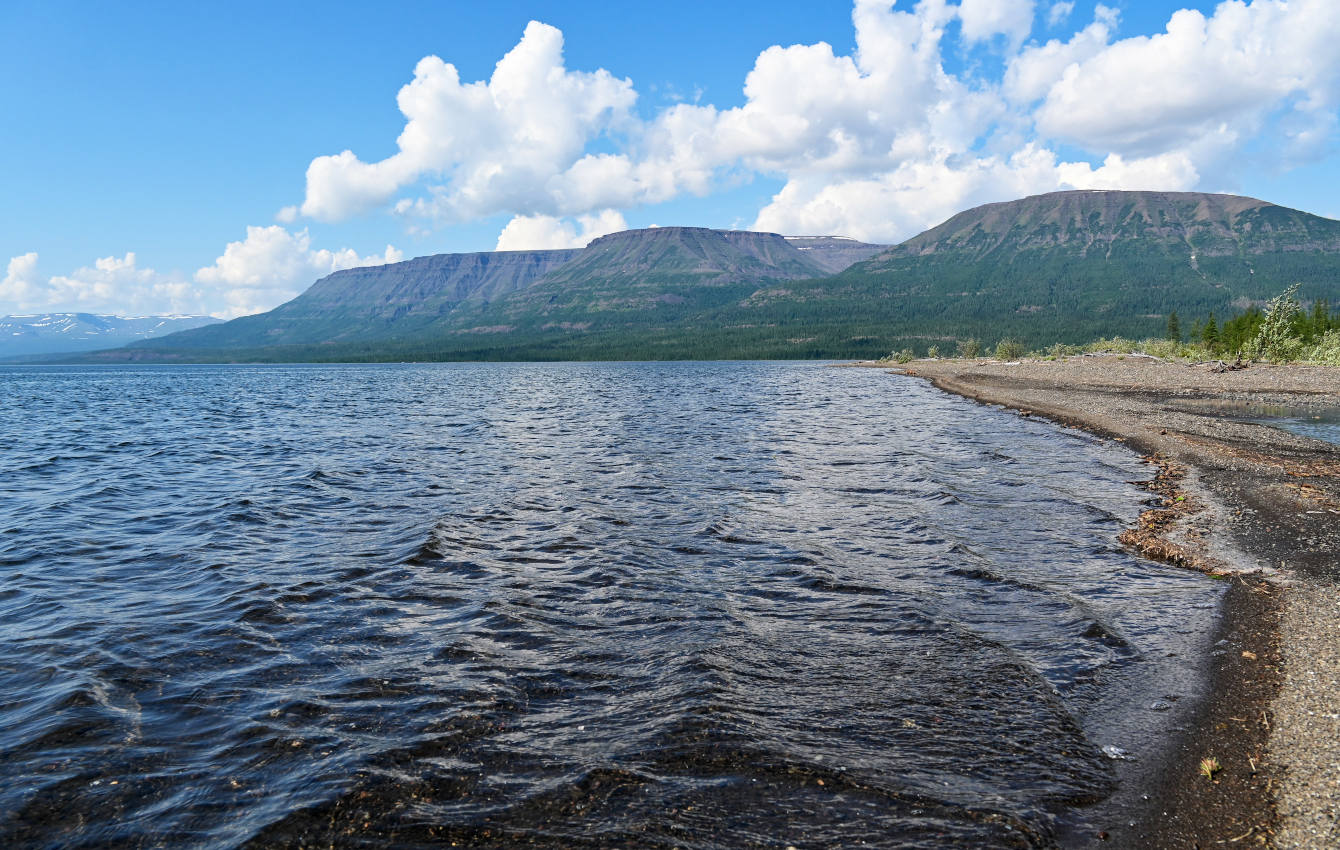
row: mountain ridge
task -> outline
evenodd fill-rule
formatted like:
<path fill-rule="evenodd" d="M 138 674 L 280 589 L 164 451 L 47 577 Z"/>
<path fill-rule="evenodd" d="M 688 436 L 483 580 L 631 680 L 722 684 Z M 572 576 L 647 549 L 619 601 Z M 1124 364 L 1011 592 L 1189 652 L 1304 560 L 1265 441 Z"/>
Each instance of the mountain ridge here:
<path fill-rule="evenodd" d="M 97 350 L 137 340 L 221 322 L 213 317 L 184 315 L 142 316 L 105 315 L 79 312 L 48 312 L 5 316 L 0 316 L 0 358 L 23 357 Z"/>
<path fill-rule="evenodd" d="M 750 287 L 762 281 L 798 279 L 826 274 L 824 268 L 776 234 L 691 227 L 662 227 L 618 232 L 594 239 L 585 249 L 436 255 L 388 265 L 340 271 L 323 278 L 298 297 L 265 314 L 240 318 L 226 325 L 177 336 L 163 346 L 215 348 L 361 343 L 380 339 L 396 343 L 427 335 L 451 336 L 508 333 L 523 325 L 536 330 L 588 330 L 616 313 L 683 313 L 736 295 L 731 287 Z M 594 315 L 571 319 L 573 310 Z"/>
<path fill-rule="evenodd" d="M 989 341 L 1012 335 L 1031 343 L 1074 342 L 1114 334 L 1141 336 L 1160 335 L 1168 312 L 1176 309 L 1187 321 L 1215 310 L 1222 318 L 1237 304 L 1262 302 L 1296 281 L 1303 284 L 1303 297 L 1340 301 L 1340 222 L 1251 198 L 1203 193 L 1094 190 L 1050 193 L 968 209 L 925 231 L 830 275 L 810 249 L 829 239 L 687 227 L 626 231 L 601 237 L 544 273 L 506 286 L 493 297 L 414 301 L 387 307 L 386 316 L 348 315 L 317 333 L 299 334 L 287 348 L 273 345 L 293 304 L 336 289 L 330 278 L 269 314 L 229 323 L 235 328 L 248 323 L 264 330 L 202 354 L 205 340 L 233 333 L 227 325 L 139 343 L 135 348 L 187 357 L 278 359 L 615 359 L 856 357 L 973 336 Z M 442 286 L 420 280 L 407 286 Z"/>

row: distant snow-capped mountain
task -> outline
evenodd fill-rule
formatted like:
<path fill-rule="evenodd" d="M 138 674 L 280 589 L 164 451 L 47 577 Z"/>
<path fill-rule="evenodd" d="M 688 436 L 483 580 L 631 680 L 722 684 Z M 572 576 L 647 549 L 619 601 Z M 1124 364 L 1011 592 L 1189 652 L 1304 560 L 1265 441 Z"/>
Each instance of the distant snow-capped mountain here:
<path fill-rule="evenodd" d="M 118 347 L 127 343 L 216 323 L 221 320 L 206 316 L 153 316 L 131 317 L 96 315 L 84 313 L 46 313 L 46 314 L 0 316 L 0 357 L 6 357 L 88 351 Z"/>

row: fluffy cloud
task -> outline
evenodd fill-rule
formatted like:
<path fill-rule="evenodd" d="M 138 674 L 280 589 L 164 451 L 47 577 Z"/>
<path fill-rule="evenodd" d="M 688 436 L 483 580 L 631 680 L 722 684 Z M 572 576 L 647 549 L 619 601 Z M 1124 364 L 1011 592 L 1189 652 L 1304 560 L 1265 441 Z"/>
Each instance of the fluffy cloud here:
<path fill-rule="evenodd" d="M 224 312 L 232 317 L 269 309 L 294 297 L 318 278 L 340 269 L 397 262 L 403 259 L 402 253 L 389 244 L 382 255 L 362 256 L 348 248 L 337 251 L 312 248 L 310 235 L 305 229 L 294 234 L 278 224 L 266 227 L 248 226 L 245 240 L 229 243 L 213 265 L 199 269 L 194 276 L 197 282 L 215 288 L 226 304 Z"/>
<path fill-rule="evenodd" d="M 97 259 L 92 266 L 79 268 L 67 275 L 44 277 L 37 272 L 38 254 L 31 252 L 12 258 L 9 262 L 6 276 L 0 284 L 0 303 L 7 303 L 21 311 L 54 309 L 79 312 L 160 313 L 183 313 L 197 311 L 201 293 L 179 277 L 161 274 L 151 268 L 141 268 L 134 252 L 129 252 L 121 257 L 111 256 Z"/>
<path fill-rule="evenodd" d="M 1039 18 L 1052 28 L 1066 24 L 1076 5 L 1068 0 L 1040 5 L 1031 0 L 923 0 L 917 3 L 855 0 L 852 12 L 856 49 L 844 56 L 825 43 L 768 47 L 744 80 L 744 104 L 730 109 L 679 102 L 644 118 L 635 114 L 633 84 L 606 72 L 570 72 L 563 63 L 561 33 L 534 21 L 487 81 L 463 83 L 454 67 L 433 56 L 421 61 L 397 100 L 407 120 L 394 156 L 366 163 L 349 151 L 312 160 L 303 204 L 281 211 L 281 218 L 339 218 L 379 208 L 441 224 L 507 212 L 512 218 L 497 241 L 500 248 L 576 244 L 611 226 L 581 220 L 692 194 L 701 196 L 759 173 L 781 179 L 784 187 L 759 211 L 754 226 L 783 232 L 830 232 L 887 240 L 903 238 L 970 204 L 1069 187 L 1223 188 L 1232 178 L 1224 167 L 1234 153 L 1264 140 L 1294 159 L 1327 154 L 1335 145 L 1340 94 L 1340 21 L 1330 0 L 1225 0 L 1208 16 L 1188 9 L 1171 14 L 1165 32 L 1116 40 L 1118 12 L 1102 4 L 1067 37 L 1025 44 Z M 945 65 L 979 42 L 1003 45 L 1003 72 L 984 78 L 975 64 L 953 73 Z"/>
<path fill-rule="evenodd" d="M 1048 12 L 1047 20 L 1050 27 L 1057 27 L 1067 20 L 1073 11 L 1074 7 L 1074 3 L 1070 0 L 1063 0 L 1052 4 Z"/>
<path fill-rule="evenodd" d="M 1047 135 L 1096 151 L 1145 156 L 1210 142 L 1211 149 L 1231 147 L 1258 132 L 1269 112 L 1284 107 L 1311 114 L 1319 121 L 1333 120 L 1340 66 L 1340 54 L 1334 47 L 1340 36 L 1340 20 L 1332 0 L 1256 0 L 1251 4 L 1224 1 L 1209 19 L 1196 10 L 1179 10 L 1172 15 L 1163 34 L 1125 39 L 1066 67 L 1048 91 L 1036 118 L 1038 128 Z"/>
<path fill-rule="evenodd" d="M 7 266 L 6 276 L 0 282 L 0 301 L 9 301 L 18 304 L 20 309 L 26 309 L 35 300 L 42 288 L 42 284 L 37 274 L 38 253 L 30 252 L 10 259 Z"/>
<path fill-rule="evenodd" d="M 223 319 L 268 310 L 291 298 L 318 278 L 339 269 L 393 262 L 403 259 L 402 253 L 389 244 L 382 255 L 361 256 L 350 248 L 337 251 L 312 248 L 307 230 L 292 233 L 278 226 L 248 228 L 246 240 L 229 243 L 213 265 L 199 269 L 191 280 L 139 265 L 135 252 L 97 259 L 91 267 L 81 267 L 68 274 L 43 278 L 37 271 L 38 253 L 29 253 L 12 258 L 0 287 L 0 305 L 8 304 L 17 310 L 52 310 L 102 313 L 173 314 L 209 314 Z"/>
<path fill-rule="evenodd" d="M 518 250 L 566 249 L 585 247 L 592 239 L 604 235 L 629 229 L 624 217 L 617 210 L 606 210 L 597 215 L 579 216 L 575 222 L 552 216 L 515 216 L 505 227 L 499 236 L 495 250 L 501 251 Z"/>
<path fill-rule="evenodd" d="M 1018 45 L 1027 37 L 1033 26 L 1034 10 L 1033 0 L 960 0 L 959 15 L 964 38 L 970 42 L 987 40 L 998 34 L 1006 36 L 1012 44 Z"/>
<path fill-rule="evenodd" d="M 1007 65 L 1002 82 L 1002 92 L 1014 103 L 1025 106 L 1047 95 L 1071 67 L 1092 58 L 1107 49 L 1111 35 L 1119 22 L 1116 11 L 1099 3 L 1094 21 L 1064 42 L 1058 39 L 1049 40 L 1045 44 L 1029 46 L 1013 57 Z"/>
<path fill-rule="evenodd" d="M 1012 51 L 999 84 L 979 81 L 973 85 L 942 71 L 945 5 L 926 2 L 909 14 L 890 10 L 888 3 L 857 4 L 855 74 L 844 95 L 857 100 L 840 113 L 816 113 L 825 126 L 806 125 L 808 139 L 794 149 L 811 160 L 774 158 L 774 170 L 787 179 L 784 187 L 759 214 L 755 227 L 786 232 L 831 232 L 884 241 L 903 238 L 973 204 L 1063 188 L 1192 189 L 1209 178 L 1217 190 L 1231 179 L 1222 168 L 1229 155 L 1262 136 L 1268 114 L 1284 109 L 1282 148 L 1300 157 L 1334 143 L 1340 56 L 1325 46 L 1340 37 L 1340 20 L 1318 0 L 1259 0 L 1249 5 L 1233 0 L 1221 4 L 1210 18 L 1185 10 L 1172 15 L 1165 34 L 1111 41 L 1118 24 L 1116 11 L 1098 4 L 1093 21 L 1070 37 Z M 992 30 L 1014 37 L 1006 4 L 996 5 L 994 17 L 969 24 L 967 2 L 958 9 L 966 37 L 987 38 Z M 792 78 L 824 79 L 812 56 L 791 50 Z M 824 148 L 816 139 L 839 140 L 850 158 L 857 168 L 844 168 L 839 158 L 815 156 Z M 916 108 L 890 118 L 882 104 L 892 86 Z M 1084 149 L 1097 160 L 1060 161 L 1060 143 Z M 841 56 L 823 60 L 834 70 L 852 71 Z M 743 111 L 766 105 L 752 96 Z M 1013 19 L 1022 28 L 1022 3 Z M 753 74 L 765 68 L 762 56 Z"/>
<path fill-rule="evenodd" d="M 506 209 L 543 213 L 554 209 L 533 209 L 533 186 L 568 168 L 583 155 L 588 141 L 629 121 L 636 95 L 629 80 L 619 80 L 604 69 L 593 73 L 567 72 L 562 57 L 563 37 L 556 28 L 531 21 L 517 46 L 499 61 L 489 81 L 463 84 L 455 67 L 432 55 L 418 62 L 413 80 L 398 93 L 398 106 L 408 120 L 397 142 L 399 152 L 379 162 L 363 162 L 350 151 L 315 159 L 307 170 L 307 193 L 300 213 L 319 219 L 338 219 L 385 204 L 402 188 L 426 176 L 445 182 L 432 196 L 407 207 L 451 220 L 489 215 Z"/>

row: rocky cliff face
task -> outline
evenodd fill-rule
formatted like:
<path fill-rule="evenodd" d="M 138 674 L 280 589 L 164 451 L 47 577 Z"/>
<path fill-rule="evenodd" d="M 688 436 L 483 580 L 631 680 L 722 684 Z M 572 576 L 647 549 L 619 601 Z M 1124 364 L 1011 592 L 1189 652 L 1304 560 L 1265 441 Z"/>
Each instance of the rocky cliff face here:
<path fill-rule="evenodd" d="M 841 236 L 789 236 L 785 238 L 788 243 L 799 250 L 812 262 L 822 266 L 830 275 L 839 272 L 858 262 L 868 259 L 890 248 L 892 246 L 867 243 Z"/>
<path fill-rule="evenodd" d="M 444 309 L 471 298 L 490 301 L 523 288 L 578 256 L 579 250 L 540 250 L 433 255 L 397 263 L 338 271 L 318 281 L 300 296 L 274 311 L 287 313 L 302 310 L 359 310 L 375 316 L 428 312 L 441 313 Z"/>

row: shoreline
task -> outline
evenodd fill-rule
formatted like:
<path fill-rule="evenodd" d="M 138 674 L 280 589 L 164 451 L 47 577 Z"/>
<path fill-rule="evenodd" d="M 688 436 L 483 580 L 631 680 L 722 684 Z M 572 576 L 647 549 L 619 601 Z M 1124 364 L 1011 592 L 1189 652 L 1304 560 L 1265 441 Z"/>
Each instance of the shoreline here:
<path fill-rule="evenodd" d="M 1222 405 L 1261 402 L 1303 407 L 1340 405 L 1340 370 L 1323 367 L 1254 365 L 1246 370 L 1216 374 L 1207 367 L 1115 356 L 1088 356 L 1050 362 L 920 361 L 900 365 L 860 364 L 923 379 L 945 391 L 1127 444 L 1155 469 L 1145 487 L 1162 503 L 1143 512 L 1137 525 L 1123 532 L 1120 541 L 1148 558 L 1226 578 L 1230 583 L 1212 641 L 1218 647 L 1208 660 L 1209 696 L 1195 710 L 1190 728 L 1173 740 L 1148 792 L 1149 802 L 1134 823 L 1102 837 L 1106 846 L 1155 847 L 1262 846 L 1303 849 L 1340 846 L 1340 510 L 1340 447 L 1268 426 L 1227 418 Z M 1211 782 L 1199 773 L 1200 760 L 1213 755 L 1222 767 Z"/>

